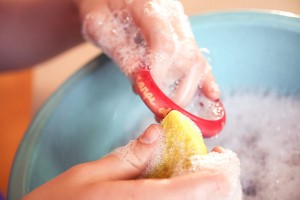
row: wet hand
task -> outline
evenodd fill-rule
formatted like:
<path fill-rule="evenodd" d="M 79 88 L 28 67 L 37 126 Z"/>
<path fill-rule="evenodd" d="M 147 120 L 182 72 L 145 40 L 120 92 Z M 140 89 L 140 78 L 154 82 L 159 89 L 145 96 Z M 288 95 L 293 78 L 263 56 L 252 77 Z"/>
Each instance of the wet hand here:
<path fill-rule="evenodd" d="M 136 179 L 145 169 L 160 140 L 159 139 L 161 132 L 160 126 L 155 125 L 151 125 L 139 138 L 131 142 L 125 146 L 117 149 L 110 154 L 97 161 L 80 164 L 70 169 L 48 182 L 34 190 L 23 198 L 24 200 L 45 199 L 102 199 L 131 199 L 185 199 L 224 199 L 224 195 L 228 197 L 228 189 L 230 185 L 228 182 L 230 174 L 223 174 L 221 168 L 219 172 L 206 170 L 195 173 L 189 174 L 168 179 Z"/>
<path fill-rule="evenodd" d="M 174 100 L 178 104 L 184 107 L 189 104 L 195 93 L 200 87 L 204 94 L 214 101 L 220 98 L 220 90 L 211 72 L 209 64 L 201 53 L 195 40 L 187 17 L 180 2 L 172 0 L 157 1 L 151 0 L 77 0 L 79 6 L 82 18 L 83 28 L 83 33 L 86 39 L 100 47 L 109 56 L 113 59 L 127 76 L 131 77 L 134 71 L 138 69 L 141 65 L 150 69 L 153 77 L 158 86 Z"/>

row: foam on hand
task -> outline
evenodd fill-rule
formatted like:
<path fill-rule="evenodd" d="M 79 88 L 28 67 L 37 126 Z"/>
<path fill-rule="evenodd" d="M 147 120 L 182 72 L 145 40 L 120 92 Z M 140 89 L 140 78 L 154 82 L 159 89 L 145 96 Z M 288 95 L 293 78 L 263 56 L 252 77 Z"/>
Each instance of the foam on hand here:
<path fill-rule="evenodd" d="M 184 12 L 180 2 L 171 0 L 157 1 L 149 1 L 145 3 L 141 9 L 141 14 L 137 17 L 131 13 L 134 6 L 138 5 L 137 1 L 127 0 L 124 8 L 120 10 L 114 10 L 106 12 L 92 12 L 85 17 L 83 25 L 83 34 L 85 38 L 100 47 L 104 53 L 113 59 L 119 67 L 128 77 L 132 77 L 133 73 L 142 68 L 149 69 L 156 83 L 163 92 L 177 103 L 184 92 L 189 91 L 185 95 L 190 96 L 181 98 L 178 103 L 184 99 L 188 102 L 183 102 L 181 106 L 185 106 L 190 100 L 195 92 L 198 85 L 201 86 L 210 68 L 205 61 L 194 39 L 193 33 L 187 16 Z M 144 20 L 150 24 L 142 29 L 136 24 Z M 182 90 L 181 85 L 185 85 Z M 147 39 L 144 35 L 147 34 Z"/>
<path fill-rule="evenodd" d="M 87 40 L 95 44 L 101 48 L 105 54 L 114 59 L 116 63 L 125 74 L 129 76 L 139 67 L 139 62 L 144 62 L 145 66 L 150 66 L 149 59 L 148 60 L 149 54 L 149 50 L 148 45 L 140 29 L 136 26 L 128 9 L 124 9 L 115 11 L 114 11 L 105 15 L 102 13 L 91 13 L 87 15 L 83 25 L 83 34 Z"/>

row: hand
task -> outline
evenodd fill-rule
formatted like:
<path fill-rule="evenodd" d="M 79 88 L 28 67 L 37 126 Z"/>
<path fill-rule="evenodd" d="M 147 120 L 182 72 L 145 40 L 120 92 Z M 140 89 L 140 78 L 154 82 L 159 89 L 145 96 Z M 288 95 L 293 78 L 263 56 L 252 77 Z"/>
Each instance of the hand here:
<path fill-rule="evenodd" d="M 169 0 L 77 0 L 81 13 L 83 24 L 83 32 L 86 39 L 101 47 L 104 52 L 114 60 L 125 74 L 131 77 L 135 70 L 142 65 L 151 69 L 151 73 L 158 86 L 178 104 L 184 107 L 189 104 L 198 88 L 201 87 L 204 94 L 214 101 L 220 98 L 220 91 L 210 70 L 209 65 L 199 50 L 195 40 L 187 18 L 179 1 Z"/>
<path fill-rule="evenodd" d="M 149 160 L 160 140 L 158 139 L 161 131 L 158 125 L 151 125 L 139 138 L 131 142 L 127 145 L 116 150 L 102 159 L 82 164 L 75 166 L 55 178 L 34 190 L 23 198 L 25 200 L 44 199 L 42 200 L 53 199 L 112 199 L 141 199 L 145 200 L 162 199 L 228 199 L 234 200 L 229 196 L 229 192 L 230 185 L 228 181 L 234 175 L 222 173 L 223 167 L 216 171 L 206 170 L 191 174 L 176 177 L 168 179 L 136 179 L 143 171 L 146 167 Z M 231 160 L 227 160 L 226 166 L 232 165 Z"/>

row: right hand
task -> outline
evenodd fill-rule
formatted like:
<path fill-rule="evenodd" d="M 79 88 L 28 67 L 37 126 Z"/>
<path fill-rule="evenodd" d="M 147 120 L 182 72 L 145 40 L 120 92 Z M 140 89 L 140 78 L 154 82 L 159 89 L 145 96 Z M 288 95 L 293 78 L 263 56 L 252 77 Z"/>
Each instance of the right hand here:
<path fill-rule="evenodd" d="M 227 170 L 222 167 L 214 170 L 204 170 L 194 173 L 175 177 L 168 179 L 136 179 L 145 169 L 160 140 L 158 139 L 162 131 L 158 125 L 151 125 L 139 138 L 131 142 L 127 145 L 119 148 L 112 153 L 99 160 L 78 165 L 70 169 L 48 182 L 34 190 L 24 197 L 24 200 L 30 200 L 75 199 L 112 199 L 139 199 L 143 200 L 164 199 L 169 200 L 190 199 L 196 199 L 233 200 L 239 198 L 233 198 L 232 193 L 234 191 L 234 184 L 230 180 L 238 180 L 235 174 L 229 174 Z M 238 165 L 238 163 L 232 163 L 232 160 L 228 160 L 223 164 L 226 166 Z"/>

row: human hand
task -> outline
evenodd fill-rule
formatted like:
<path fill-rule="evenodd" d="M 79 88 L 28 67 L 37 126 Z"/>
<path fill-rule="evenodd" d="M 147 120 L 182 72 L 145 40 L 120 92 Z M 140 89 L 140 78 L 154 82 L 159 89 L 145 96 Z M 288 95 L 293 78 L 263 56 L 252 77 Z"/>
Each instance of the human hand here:
<path fill-rule="evenodd" d="M 179 1 L 167 0 L 77 0 L 82 18 L 83 28 L 83 33 L 86 39 L 102 48 L 103 51 L 114 60 L 125 74 L 130 77 L 141 65 L 151 69 L 151 73 L 155 81 L 160 88 L 178 104 L 183 107 L 187 106 L 200 86 L 204 94 L 213 100 L 219 99 L 220 95 L 219 89 L 211 72 L 209 65 L 200 51 L 196 43 L 186 15 Z"/>
<path fill-rule="evenodd" d="M 118 148 L 114 152 L 99 160 L 78 165 L 70 169 L 48 182 L 34 190 L 22 199 L 27 200 L 44 199 L 42 200 L 53 199 L 121 199 L 166 199 L 215 199 L 228 199 L 233 200 L 231 191 L 232 183 L 228 180 L 232 180 L 232 174 L 228 174 L 223 168 L 211 170 L 205 170 L 168 179 L 136 179 L 145 169 L 160 140 L 161 128 L 156 125 L 151 125 L 139 138 L 131 142 L 126 146 Z M 232 163 L 232 160 L 226 159 L 224 165 L 229 167 L 238 163 Z"/>

